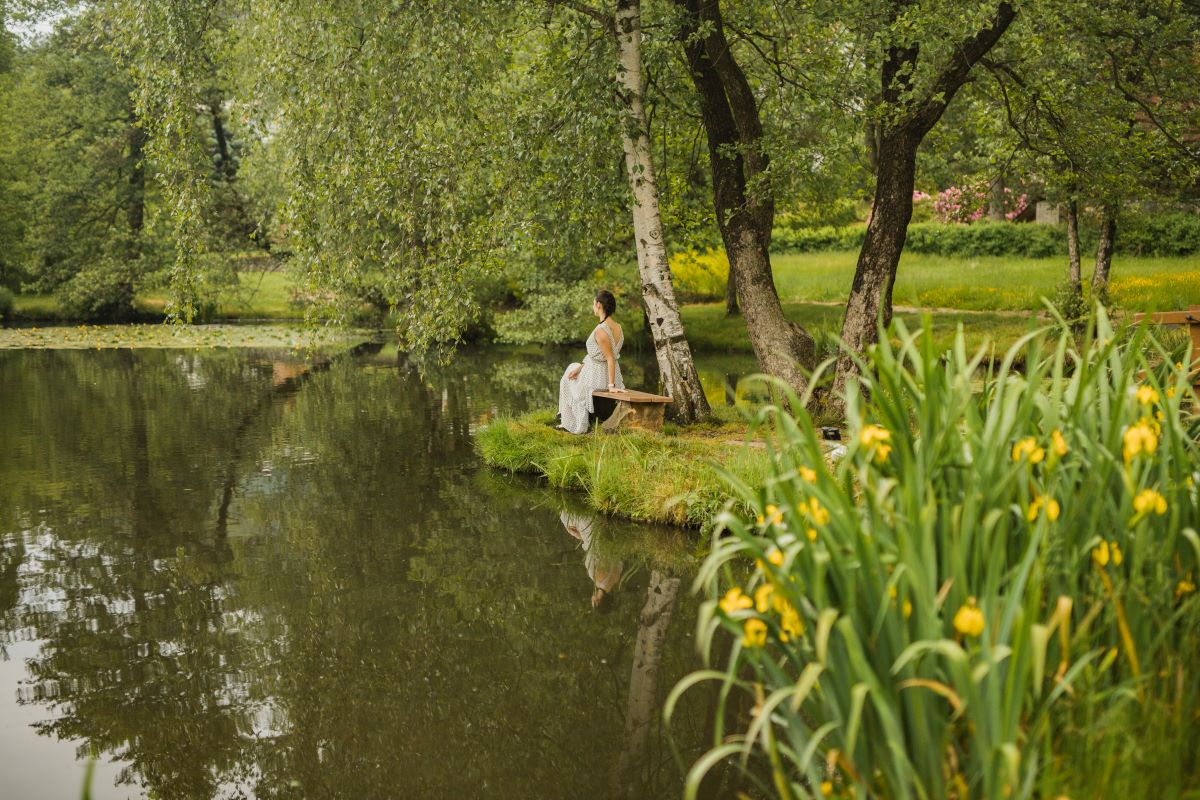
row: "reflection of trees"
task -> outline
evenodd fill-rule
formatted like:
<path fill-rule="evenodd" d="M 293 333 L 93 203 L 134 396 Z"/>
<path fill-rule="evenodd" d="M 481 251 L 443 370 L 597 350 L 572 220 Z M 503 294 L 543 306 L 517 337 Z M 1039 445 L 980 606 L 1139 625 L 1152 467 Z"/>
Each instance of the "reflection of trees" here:
<path fill-rule="evenodd" d="M 250 691 L 242 668 L 246 660 L 241 633 L 228 617 L 236 612 L 225 581 L 232 557 L 227 545 L 207 532 L 227 453 L 244 433 L 231 427 L 270 374 L 237 358 L 217 356 L 203 359 L 176 353 L 116 351 L 88 354 L 47 351 L 5 356 L 0 367 L 22 377 L 20 395 L 0 391 L 0 441 L 15 442 L 18 456 L 0 462 L 0 492 L 5 494 L 0 524 L 34 531 L 21 539 L 22 559 L 34 565 L 25 588 L 34 601 L 22 608 L 15 600 L 4 609 L 3 630 L 29 627 L 45 644 L 30 663 L 26 698 L 51 705 L 57 716 L 40 726 L 44 733 L 87 740 L 93 748 L 118 753 L 128 764 L 122 779 L 140 782 L 161 796 L 213 796 L 222 781 L 238 781 L 252 763 L 241 715 L 233 711 L 231 697 L 244 705 Z M 37 437 L 37 450 L 20 451 L 27 437 Z"/>
<path fill-rule="evenodd" d="M 622 751 L 613 776 L 613 797 L 635 797 L 639 789 L 649 783 L 650 744 L 652 729 L 659 716 L 661 705 L 659 677 L 667 641 L 667 634 L 679 591 L 680 579 L 655 570 L 651 574 L 645 601 L 638 618 L 638 629 L 630 680 L 625 726 L 626 746 Z"/>
<path fill-rule="evenodd" d="M 0 391 L 0 441 L 13 442 L 15 457 L 0 459 L 0 530 L 38 530 L 6 537 L 0 555 L 0 636 L 26 626 L 45 644 L 31 665 L 28 697 L 55 709 L 43 731 L 78 738 L 127 762 L 125 778 L 158 796 L 478 796 L 590 796 L 625 752 L 654 750 L 630 737 L 627 717 L 694 665 L 682 625 L 642 644 L 627 603 L 607 618 L 590 613 L 577 555 L 557 524 L 558 493 L 478 468 L 469 437 L 470 420 L 490 404 L 522 411 L 530 389 L 501 382 L 482 357 L 424 369 L 334 364 L 293 392 L 276 392 L 280 370 L 237 354 L 145 352 L 124 356 L 106 352 L 0 356 Z M 621 560 L 650 567 L 687 562 L 686 546 L 653 529 L 612 523 L 596 543 Z M 649 797 L 675 790 L 677 774 L 642 766 Z M 623 591 L 676 580 L 642 568 Z M 21 563 L 39 566 L 16 576 Z"/>

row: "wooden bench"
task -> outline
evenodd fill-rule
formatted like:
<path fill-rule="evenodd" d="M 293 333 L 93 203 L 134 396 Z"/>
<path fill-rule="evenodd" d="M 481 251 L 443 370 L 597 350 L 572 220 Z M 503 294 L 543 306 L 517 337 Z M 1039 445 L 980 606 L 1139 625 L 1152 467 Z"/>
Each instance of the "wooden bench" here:
<path fill-rule="evenodd" d="M 1137 324 L 1145 320 L 1162 325 L 1187 325 L 1192 343 L 1192 352 L 1193 362 L 1191 366 L 1194 381 L 1200 385 L 1200 306 L 1192 305 L 1185 311 L 1153 313 L 1141 313 L 1133 315 L 1132 322 Z"/>
<path fill-rule="evenodd" d="M 601 429 L 608 433 L 614 433 L 621 427 L 639 428 L 644 430 L 655 431 L 661 430 L 664 420 L 666 407 L 673 401 L 670 397 L 633 390 L 617 391 L 597 390 L 592 393 L 596 416 L 601 422 Z"/>

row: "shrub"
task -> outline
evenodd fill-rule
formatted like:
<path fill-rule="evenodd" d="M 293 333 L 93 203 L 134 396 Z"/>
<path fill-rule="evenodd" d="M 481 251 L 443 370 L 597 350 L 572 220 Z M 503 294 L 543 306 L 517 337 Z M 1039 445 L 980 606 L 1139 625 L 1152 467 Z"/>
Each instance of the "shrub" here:
<path fill-rule="evenodd" d="M 1059 226 L 1001 222 L 997 223 L 979 222 L 970 225 L 917 221 L 923 216 L 915 211 L 930 205 L 927 198 L 915 203 L 914 222 L 909 225 L 905 249 L 910 252 L 962 257 L 1011 256 L 1030 258 L 1047 258 L 1065 256 L 1067 251 L 1065 224 Z M 1130 211 L 1122 215 L 1118 226 L 1117 253 L 1132 255 L 1166 257 L 1200 253 L 1200 215 L 1184 212 L 1152 214 Z M 856 225 L 847 227 L 799 228 L 777 227 L 773 232 L 772 249 L 783 252 L 809 252 L 859 249 L 865 234 L 865 226 Z M 1085 254 L 1095 249 L 1096 235 L 1092 225 L 1083 225 L 1082 244 Z"/>
<path fill-rule="evenodd" d="M 0 287 L 0 324 L 11 318 L 14 307 L 14 296 L 12 292 L 4 287 Z"/>
<path fill-rule="evenodd" d="M 821 202 L 802 203 L 786 212 L 780 213 L 776 218 L 776 223 L 779 227 L 790 229 L 826 227 L 844 227 L 863 219 L 866 210 L 861 203 L 849 197 Z"/>
<path fill-rule="evenodd" d="M 861 247 L 865 235 L 866 225 L 855 225 L 843 227 L 826 226 L 814 228 L 800 228 L 776 227 L 772 233 L 772 249 L 783 252 L 814 252 L 836 250 L 853 250 Z"/>
<path fill-rule="evenodd" d="M 848 452 L 830 465 L 809 417 L 765 408 L 756 419 L 771 428 L 772 475 L 761 489 L 730 481 L 750 515 L 731 512 L 718 519 L 711 551 L 696 581 L 706 596 L 698 626 L 699 645 L 724 667 L 686 677 L 667 700 L 668 716 L 681 692 L 704 681 L 720 682 L 718 717 L 740 727 L 694 765 L 687 780 L 690 796 L 713 764 L 733 761 L 764 792 L 789 797 L 1178 797 L 1200 789 L 1200 679 L 1200 597 L 1195 590 L 1200 559 L 1200 450 L 1194 393 L 1184 369 L 1144 331 L 1118 337 L 1101 311 L 1077 351 L 1066 334 L 1045 351 L 1036 337 L 1027 348 L 1027 374 L 1009 370 L 1020 346 L 978 387 L 984 353 L 969 357 L 960 334 L 950 354 L 936 352 L 929 329 L 882 343 L 866 358 L 868 404 L 852 390 L 847 404 Z"/>
<path fill-rule="evenodd" d="M 682 302 L 703 302 L 723 299 L 726 294 L 729 271 L 729 261 L 724 249 L 710 249 L 703 252 L 691 250 L 671 255 L 670 264 L 676 293 Z"/>
<path fill-rule="evenodd" d="M 1014 256 L 1032 258 L 1052 257 L 1066 253 L 1065 227 L 1001 222 L 997 223 L 978 223 L 971 225 L 924 223 L 910 225 L 905 249 L 911 252 L 964 257 L 997 256 Z"/>
<path fill-rule="evenodd" d="M 1141 212 L 1124 214 L 1118 223 L 1117 248 L 1119 252 L 1136 255 L 1166 257 L 1171 256 L 1183 256 L 1200 253 L 1200 214 L 1177 211 L 1153 214 Z"/>

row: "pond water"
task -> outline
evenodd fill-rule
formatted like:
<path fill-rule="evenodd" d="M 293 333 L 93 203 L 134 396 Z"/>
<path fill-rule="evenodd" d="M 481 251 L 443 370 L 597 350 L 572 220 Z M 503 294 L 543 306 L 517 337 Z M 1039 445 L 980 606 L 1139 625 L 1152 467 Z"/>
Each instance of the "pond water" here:
<path fill-rule="evenodd" d="M 571 496 L 481 467 L 472 449 L 472 430 L 498 414 L 553 406 L 559 372 L 572 353 L 491 350 L 465 353 L 447 366 L 418 367 L 392 353 L 361 353 L 312 371 L 292 352 L 266 350 L 0 350 L 0 798 L 79 797 L 86 765 L 94 756 L 93 797 L 436 797 L 557 798 L 677 796 L 682 780 L 671 741 L 689 764 L 709 732 L 704 697 L 686 701 L 667 732 L 659 719 L 662 700 L 677 680 L 698 665 L 692 639 L 696 607 L 690 591 L 695 535 L 590 517 Z M 714 401 L 722 402 L 724 377 L 747 365 L 726 360 L 704 374 Z M 625 370 L 631 385 L 647 385 L 651 367 L 632 360 Z"/>

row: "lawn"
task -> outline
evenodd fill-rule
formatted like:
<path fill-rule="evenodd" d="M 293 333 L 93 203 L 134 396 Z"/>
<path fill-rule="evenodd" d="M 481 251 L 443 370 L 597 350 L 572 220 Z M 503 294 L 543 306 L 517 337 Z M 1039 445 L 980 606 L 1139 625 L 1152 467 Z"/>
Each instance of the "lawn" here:
<path fill-rule="evenodd" d="M 226 320 L 285 319 L 295 320 L 304 317 L 303 309 L 292 302 L 291 295 L 293 284 L 293 277 L 285 272 L 254 271 L 238 273 L 238 285 L 221 289 L 218 298 L 216 318 Z M 56 298 L 48 294 L 20 294 L 14 298 L 14 318 L 30 321 L 57 321 L 63 318 Z M 163 288 L 139 293 L 135 299 L 135 306 L 138 311 L 148 315 L 164 314 L 168 294 Z"/>
<path fill-rule="evenodd" d="M 894 291 L 894 302 L 899 306 L 987 311 L 1004 310 L 1042 310 L 1041 297 L 1052 297 L 1065 275 L 1065 259 L 1034 259 L 1007 257 L 960 258 L 907 253 L 902 258 Z M 1200 257 L 1154 258 L 1117 255 L 1113 263 L 1111 296 L 1119 307 L 1140 311 L 1175 309 L 1200 302 Z M 782 299 L 786 301 L 845 301 L 852 281 L 857 255 L 856 251 L 795 254 L 777 254 L 772 257 L 776 284 Z M 1085 281 L 1090 280 L 1090 264 L 1085 264 Z"/>
<path fill-rule="evenodd" d="M 932 315 L 935 341 L 939 349 L 948 349 L 952 344 L 958 323 L 962 322 L 969 347 L 974 348 L 988 342 L 994 343 L 999 354 L 1033 327 L 1046 324 L 1044 320 L 998 313 L 938 313 Z M 726 315 L 724 303 L 690 304 L 683 308 L 683 321 L 688 340 L 694 350 L 701 352 L 752 352 L 743 317 Z M 838 334 L 842 310 L 842 306 L 800 302 L 784 302 L 785 315 L 817 336 L 827 338 Z M 896 314 L 911 329 L 919 326 L 920 314 Z"/>

